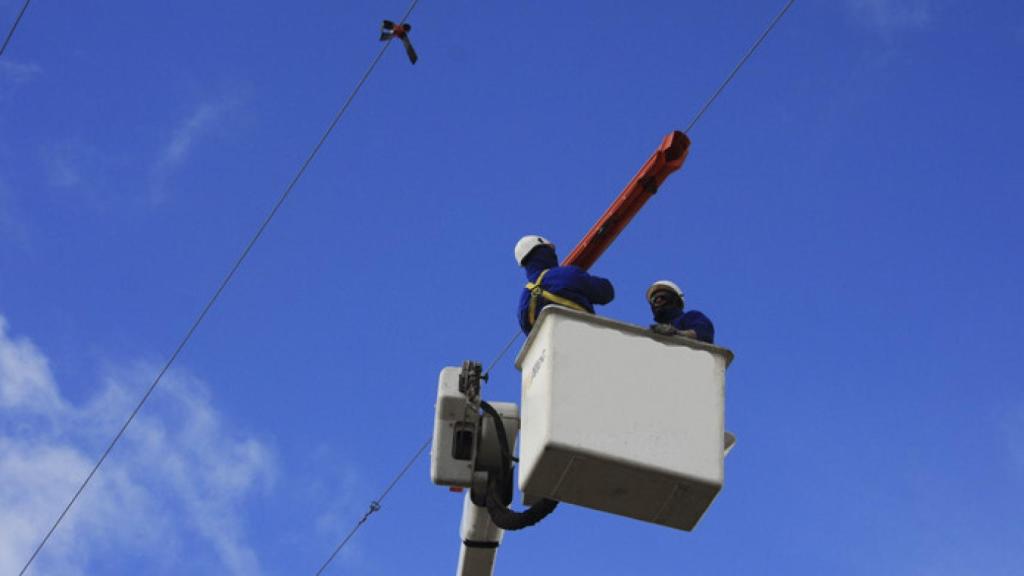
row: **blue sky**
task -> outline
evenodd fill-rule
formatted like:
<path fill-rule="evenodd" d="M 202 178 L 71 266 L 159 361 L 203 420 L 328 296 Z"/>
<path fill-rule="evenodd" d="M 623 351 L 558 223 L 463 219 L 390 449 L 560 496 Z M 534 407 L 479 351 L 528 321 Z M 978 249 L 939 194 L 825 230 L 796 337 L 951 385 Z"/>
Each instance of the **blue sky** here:
<path fill-rule="evenodd" d="M 641 324 L 649 320 L 642 292 L 655 278 L 672 277 L 716 324 L 718 342 L 737 353 L 728 375 L 727 426 L 740 438 L 726 465 L 726 487 L 693 534 L 565 506 L 534 529 L 505 536 L 496 574 L 1015 574 L 1024 563 L 1024 408 L 1022 343 L 1022 131 L 1024 11 L 1017 3 L 944 0 L 844 0 L 798 3 L 694 130 L 690 157 L 592 270 L 615 283 L 618 298 L 601 313 Z M 33 574 L 312 574 L 430 432 L 438 370 L 470 358 L 489 363 L 516 329 L 514 310 L 522 279 L 511 250 L 520 234 L 545 233 L 567 253 L 669 131 L 682 128 L 778 9 L 782 2 L 420 2 L 411 20 L 419 64 L 392 49 L 191 343 L 33 567 Z M 376 51 L 379 20 L 401 16 L 405 2 L 119 2 L 32 3 L 0 65 L 0 573 L 16 573 L 272 205 Z M 461 498 L 431 484 L 423 457 L 336 560 L 328 574 L 452 574 L 457 560 Z M 517 400 L 519 377 L 508 356 L 484 392 L 492 400 Z M 0 25 L 13 21 L 21 0 L 0 0 Z"/>

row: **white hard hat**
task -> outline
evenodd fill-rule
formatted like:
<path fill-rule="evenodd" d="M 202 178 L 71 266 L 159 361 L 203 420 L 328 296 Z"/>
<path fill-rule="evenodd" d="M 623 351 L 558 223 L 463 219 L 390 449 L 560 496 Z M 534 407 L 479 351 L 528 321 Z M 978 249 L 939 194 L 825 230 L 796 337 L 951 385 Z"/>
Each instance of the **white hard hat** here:
<path fill-rule="evenodd" d="M 543 237 L 536 235 L 528 235 L 521 238 L 517 243 L 515 247 L 515 257 L 518 265 L 522 266 L 524 260 L 532 250 L 540 246 L 550 246 L 554 251 L 555 245 Z"/>
<path fill-rule="evenodd" d="M 674 282 L 667 280 L 660 280 L 653 283 L 648 289 L 646 295 L 647 301 L 650 302 L 654 293 L 660 289 L 663 290 L 668 290 L 676 294 L 685 306 L 685 298 L 683 292 Z"/>

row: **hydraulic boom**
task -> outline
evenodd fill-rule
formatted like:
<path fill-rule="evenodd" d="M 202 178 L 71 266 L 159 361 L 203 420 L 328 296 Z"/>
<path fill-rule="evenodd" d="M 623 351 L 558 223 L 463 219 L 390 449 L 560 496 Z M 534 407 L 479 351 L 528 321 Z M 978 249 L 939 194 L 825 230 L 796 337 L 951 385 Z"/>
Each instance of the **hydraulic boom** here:
<path fill-rule="evenodd" d="M 574 265 L 588 270 L 617 237 L 645 203 L 658 189 L 668 176 L 683 165 L 689 150 L 690 140 L 686 134 L 674 130 L 664 138 L 659 148 L 649 159 L 607 210 L 565 259 L 562 265 Z"/>

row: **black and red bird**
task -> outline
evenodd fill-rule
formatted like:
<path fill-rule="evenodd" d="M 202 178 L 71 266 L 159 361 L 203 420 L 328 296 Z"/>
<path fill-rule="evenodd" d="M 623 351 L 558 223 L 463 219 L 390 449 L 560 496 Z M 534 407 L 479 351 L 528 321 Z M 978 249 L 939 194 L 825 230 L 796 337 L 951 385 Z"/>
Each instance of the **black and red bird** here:
<path fill-rule="evenodd" d="M 382 24 L 380 38 L 381 41 L 388 41 L 395 37 L 399 39 L 403 43 L 406 52 L 412 64 L 416 63 L 418 59 L 418 55 L 412 46 L 407 34 L 411 29 L 411 25 L 405 23 L 397 24 L 389 20 L 384 20 Z"/>

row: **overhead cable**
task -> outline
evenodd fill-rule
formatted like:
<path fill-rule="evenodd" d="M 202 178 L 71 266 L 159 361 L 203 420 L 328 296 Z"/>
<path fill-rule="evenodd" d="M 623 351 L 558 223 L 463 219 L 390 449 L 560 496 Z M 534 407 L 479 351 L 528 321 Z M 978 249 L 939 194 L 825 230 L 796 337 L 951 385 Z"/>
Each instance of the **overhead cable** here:
<path fill-rule="evenodd" d="M 355 534 L 369 518 L 373 514 L 380 510 L 382 501 L 392 489 L 402 478 L 416 460 L 432 442 L 432 438 L 428 438 L 400 472 L 391 482 L 381 496 L 371 502 L 368 510 L 354 526 L 316 573 L 316 576 L 320 575 Z M 485 377 L 519 337 L 519 330 L 517 332 L 493 361 L 485 374 Z"/>
<path fill-rule="evenodd" d="M 722 92 L 746 62 L 754 53 L 765 39 L 778 22 L 786 13 L 796 0 L 789 0 L 782 9 L 771 21 L 761 35 L 741 59 L 722 83 L 696 114 L 687 127 L 683 132 L 688 134 L 693 127 L 706 111 Z"/>
<path fill-rule="evenodd" d="M 316 572 L 316 576 L 320 576 L 323 572 L 355 534 L 366 522 L 370 516 L 380 510 L 384 499 L 386 498 L 388 494 L 401 479 L 425 450 L 432 443 L 432 438 L 428 438 L 404 467 L 392 480 L 388 486 L 379 497 L 371 502 L 368 510 L 358 522 L 353 527 L 345 537 L 338 545 L 328 559 L 321 565 L 320 569 Z"/>
<path fill-rule="evenodd" d="M 119 441 L 168 370 L 175 361 L 248 255 L 316 156 L 380 61 L 390 44 L 390 40 L 385 42 L 336 114 L 331 122 L 287 186 L 220 284 L 201 311 L 127 419 L 113 438 L 73 496 L 19 573 L 19 576 L 23 576 L 77 500 L 114 447 Z M 418 0 L 413 0 L 403 20 L 408 17 Z"/>
<path fill-rule="evenodd" d="M 513 336 L 497 356 L 492 362 L 484 373 L 485 379 L 490 373 L 490 372 L 500 360 L 508 351 L 514 343 L 518 340 L 521 331 L 517 330 Z"/>
<path fill-rule="evenodd" d="M 0 56 L 2 56 L 11 40 L 16 29 L 29 5 L 32 0 L 26 0 L 22 6 L 14 22 L 8 32 L 3 43 L 0 47 Z"/>
<path fill-rule="evenodd" d="M 783 8 L 773 19 L 764 31 L 731 72 L 693 118 L 684 132 L 689 132 L 742 67 L 758 48 L 777 23 L 793 4 L 796 0 L 789 0 Z M 368 519 L 372 514 L 380 510 L 380 503 L 383 498 L 402 477 L 412 464 L 431 442 L 430 438 L 420 448 L 416 454 L 388 487 L 380 498 L 371 502 L 369 509 L 346 536 L 316 574 L 319 576 L 351 538 Z M 519 338 L 518 329 L 508 342 L 494 359 L 484 373 L 485 378 Z"/>
<path fill-rule="evenodd" d="M 708 99 L 690 122 L 683 133 L 689 132 L 731 81 L 746 62 L 758 48 L 779 21 L 794 3 L 796 0 L 788 0 L 784 7 L 771 21 L 759 37 L 713 94 Z M 507 352 L 520 335 L 518 330 L 483 374 L 487 375 Z"/>

